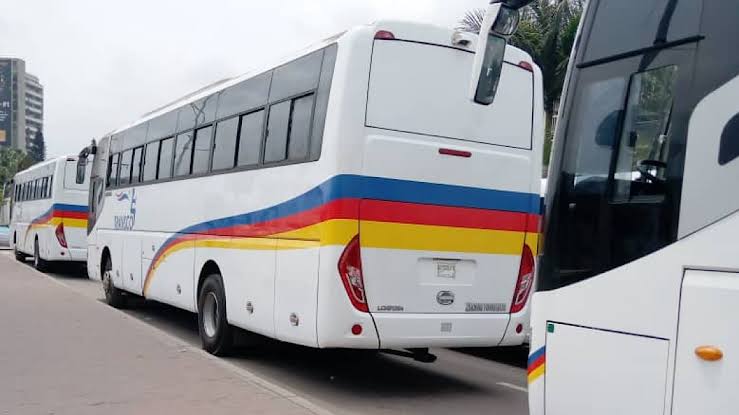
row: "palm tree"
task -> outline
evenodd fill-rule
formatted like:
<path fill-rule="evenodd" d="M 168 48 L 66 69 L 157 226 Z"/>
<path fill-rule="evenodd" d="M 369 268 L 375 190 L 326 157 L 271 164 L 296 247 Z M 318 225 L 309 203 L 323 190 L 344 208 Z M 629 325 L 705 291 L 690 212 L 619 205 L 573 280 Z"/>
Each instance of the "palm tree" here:
<path fill-rule="evenodd" d="M 521 18 L 518 30 L 509 43 L 529 53 L 537 64 L 541 68 L 544 86 L 544 108 L 547 114 L 547 136 L 552 137 L 551 123 L 554 107 L 559 100 L 562 90 L 570 52 L 574 43 L 576 33 L 583 7 L 584 0 L 540 0 L 521 10 Z M 457 29 L 470 32 L 479 33 L 486 11 L 482 9 L 474 9 L 467 12 Z"/>

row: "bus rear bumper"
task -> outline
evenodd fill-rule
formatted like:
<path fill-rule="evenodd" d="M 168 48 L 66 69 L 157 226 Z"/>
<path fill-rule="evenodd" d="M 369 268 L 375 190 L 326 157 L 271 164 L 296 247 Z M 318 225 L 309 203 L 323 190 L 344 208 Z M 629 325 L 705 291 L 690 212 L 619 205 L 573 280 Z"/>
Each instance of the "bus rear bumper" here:
<path fill-rule="evenodd" d="M 497 346 L 505 333 L 509 320 L 509 314 L 410 314 L 372 313 L 377 329 L 381 348 L 389 349 L 406 348 L 449 347 L 484 347 Z"/>

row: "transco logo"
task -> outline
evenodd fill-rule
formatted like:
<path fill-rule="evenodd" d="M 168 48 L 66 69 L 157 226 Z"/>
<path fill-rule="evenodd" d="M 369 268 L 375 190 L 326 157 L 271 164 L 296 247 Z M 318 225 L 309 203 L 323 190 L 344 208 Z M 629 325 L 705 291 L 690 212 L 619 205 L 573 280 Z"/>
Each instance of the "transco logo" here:
<path fill-rule="evenodd" d="M 450 305 L 454 303 L 455 296 L 453 292 L 449 291 L 440 291 L 437 295 L 436 297 L 437 301 L 440 305 L 446 306 Z"/>
<path fill-rule="evenodd" d="M 115 193 L 116 200 L 120 202 L 130 201 L 130 203 L 127 214 L 121 215 L 116 215 L 113 217 L 115 230 L 120 230 L 129 231 L 134 229 L 136 214 L 136 198 L 135 189 L 132 189 L 130 196 L 127 192 Z"/>

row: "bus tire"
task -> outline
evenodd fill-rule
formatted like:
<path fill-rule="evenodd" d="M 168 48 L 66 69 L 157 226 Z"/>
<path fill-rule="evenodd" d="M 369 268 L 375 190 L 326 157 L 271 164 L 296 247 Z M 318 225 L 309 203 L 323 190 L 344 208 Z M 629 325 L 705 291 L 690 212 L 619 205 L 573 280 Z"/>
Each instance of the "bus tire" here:
<path fill-rule="evenodd" d="M 26 255 L 19 251 L 18 249 L 16 236 L 14 234 L 14 240 L 13 238 L 14 244 L 14 256 L 17 261 L 21 262 L 25 262 L 26 258 Z"/>
<path fill-rule="evenodd" d="M 226 305 L 225 292 L 220 274 L 210 274 L 205 280 L 202 285 L 198 298 L 198 327 L 203 349 L 209 353 L 218 356 L 223 356 L 228 354 L 231 350 L 233 346 L 233 329 L 228 323 L 226 313 Z"/>
<path fill-rule="evenodd" d="M 123 291 L 114 286 L 112 275 L 112 261 L 110 257 L 106 255 L 104 261 L 102 271 L 102 284 L 105 296 L 106 303 L 111 306 L 118 309 L 126 307 L 126 298 Z"/>
<path fill-rule="evenodd" d="M 46 272 L 48 269 L 48 262 L 41 258 L 39 243 L 37 236 L 34 241 L 34 249 L 33 262 L 34 268 L 40 272 Z"/>

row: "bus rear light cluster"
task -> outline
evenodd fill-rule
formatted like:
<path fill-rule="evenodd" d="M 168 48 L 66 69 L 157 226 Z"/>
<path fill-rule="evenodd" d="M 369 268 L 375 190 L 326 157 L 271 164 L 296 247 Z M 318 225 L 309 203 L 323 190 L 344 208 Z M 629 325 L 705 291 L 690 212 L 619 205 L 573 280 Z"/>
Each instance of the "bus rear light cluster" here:
<path fill-rule="evenodd" d="M 358 311 L 365 312 L 369 312 L 368 305 L 366 299 L 362 271 L 359 235 L 356 235 L 346 246 L 338 262 L 338 269 L 342 283 L 352 304 Z"/>
<path fill-rule="evenodd" d="M 63 222 L 61 223 L 56 227 L 55 231 L 55 235 L 59 243 L 62 247 L 66 248 L 68 247 L 65 235 Z"/>
<path fill-rule="evenodd" d="M 394 40 L 396 39 L 393 33 L 389 31 L 385 30 L 381 30 L 377 32 L 376 33 L 374 37 L 375 39 L 384 40 Z"/>
<path fill-rule="evenodd" d="M 512 314 L 521 311 L 525 306 L 534 283 L 534 258 L 531 250 L 528 245 L 524 244 L 518 277 L 511 306 L 510 313 Z"/>
<path fill-rule="evenodd" d="M 534 71 L 533 67 L 529 62 L 525 61 L 520 61 L 517 66 L 521 68 L 530 72 L 532 72 Z"/>

